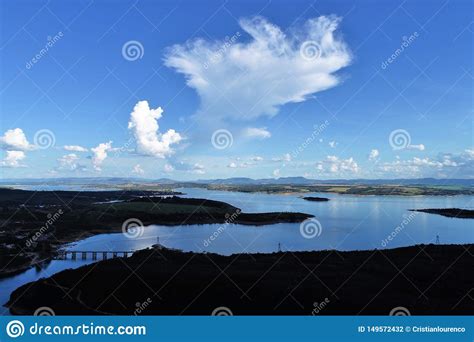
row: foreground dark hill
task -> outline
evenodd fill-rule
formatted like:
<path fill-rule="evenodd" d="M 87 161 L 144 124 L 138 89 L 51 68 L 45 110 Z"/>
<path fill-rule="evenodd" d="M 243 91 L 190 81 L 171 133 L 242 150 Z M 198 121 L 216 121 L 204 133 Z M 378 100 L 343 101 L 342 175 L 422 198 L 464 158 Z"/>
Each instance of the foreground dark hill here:
<path fill-rule="evenodd" d="M 474 307 L 472 299 L 474 259 L 474 245 L 418 245 L 412 247 L 384 250 L 345 252 L 328 251 L 314 252 L 284 252 L 269 254 L 242 254 L 225 257 L 213 254 L 195 254 L 156 248 L 138 252 L 128 259 L 118 258 L 100 262 L 74 270 L 63 271 L 50 278 L 27 284 L 15 290 L 8 304 L 13 314 L 32 314 L 38 307 L 49 306 L 59 315 L 76 314 L 105 314 L 134 315 L 140 307 L 140 313 L 147 315 L 209 315 L 215 308 L 226 307 L 236 315 L 309 315 L 313 313 L 324 315 L 350 315 L 354 314 L 371 315 L 388 315 L 392 309 L 399 307 L 407 308 L 412 315 L 474 315 Z"/>

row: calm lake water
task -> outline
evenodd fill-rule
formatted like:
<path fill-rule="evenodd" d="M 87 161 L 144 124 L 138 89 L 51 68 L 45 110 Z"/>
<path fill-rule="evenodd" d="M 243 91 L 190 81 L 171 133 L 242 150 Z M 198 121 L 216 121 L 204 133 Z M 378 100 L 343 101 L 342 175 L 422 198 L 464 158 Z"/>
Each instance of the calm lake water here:
<path fill-rule="evenodd" d="M 296 211 L 314 215 L 321 226 L 308 226 L 306 237 L 300 232 L 300 224 L 278 224 L 266 226 L 244 226 L 232 224 L 212 224 L 171 227 L 154 225 L 146 227 L 140 237 L 132 239 L 121 233 L 96 235 L 65 247 L 71 250 L 86 250 L 91 251 L 116 250 L 129 251 L 142 249 L 157 243 L 157 237 L 162 245 L 187 251 L 205 251 L 229 255 L 234 253 L 275 252 L 279 247 L 283 250 L 300 251 L 332 249 L 343 250 L 368 250 L 378 248 L 392 248 L 417 244 L 435 243 L 438 235 L 441 244 L 474 243 L 474 232 L 473 221 L 468 219 L 448 218 L 439 215 L 409 212 L 408 209 L 425 208 L 446 208 L 451 207 L 474 208 L 474 196 L 456 196 L 450 197 L 428 196 L 407 197 L 397 196 L 358 196 L 317 193 L 307 195 L 331 198 L 329 202 L 311 202 L 301 199 L 299 195 L 283 195 L 253 194 L 195 189 L 177 189 L 186 193 L 185 197 L 207 198 L 226 202 L 240 208 L 246 212 Z M 54 260 L 40 269 L 31 269 L 13 277 L 0 280 L 0 302 L 5 303 L 13 290 L 24 284 L 69 268 L 76 268 L 94 261 L 91 260 Z M 316 227 L 316 236 L 307 238 L 312 232 L 311 227 Z M 3 314 L 7 314 L 7 309 L 2 308 Z M 392 239 L 386 240 L 390 234 Z"/>

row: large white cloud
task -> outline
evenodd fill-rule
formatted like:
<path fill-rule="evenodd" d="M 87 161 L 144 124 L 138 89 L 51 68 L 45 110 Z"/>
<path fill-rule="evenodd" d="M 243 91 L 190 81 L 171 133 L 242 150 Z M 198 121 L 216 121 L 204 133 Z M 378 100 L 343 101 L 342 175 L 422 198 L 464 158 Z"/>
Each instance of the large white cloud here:
<path fill-rule="evenodd" d="M 5 167 L 10 167 L 14 168 L 18 167 L 22 167 L 25 166 L 20 163 L 26 157 L 24 152 L 22 151 L 6 151 L 6 155 L 4 159 L 2 160 L 0 164 Z"/>
<path fill-rule="evenodd" d="M 110 142 L 100 144 L 96 147 L 90 149 L 93 153 L 92 162 L 93 166 L 96 171 L 101 171 L 101 166 L 104 161 L 107 158 L 108 154 L 106 153 L 112 149 L 112 141 L 108 141 Z"/>
<path fill-rule="evenodd" d="M 173 129 L 170 129 L 164 134 L 159 133 L 159 128 L 158 121 L 162 116 L 163 111 L 161 107 L 155 109 L 151 109 L 147 101 L 139 101 L 135 106 L 131 115 L 128 127 L 133 133 L 136 140 L 137 148 L 137 152 L 147 155 L 163 158 L 173 153 L 172 145 L 179 143 L 182 139 L 181 135 Z"/>
<path fill-rule="evenodd" d="M 240 20 L 240 27 L 252 37 L 247 43 L 239 34 L 237 39 L 228 41 L 212 41 L 201 39 L 189 41 L 182 45 L 175 45 L 170 48 L 165 57 L 165 64 L 185 75 L 188 85 L 196 90 L 201 100 L 201 107 L 197 114 L 198 117 L 214 123 L 226 118 L 237 119 L 254 119 L 261 116 L 274 116 L 281 105 L 303 101 L 312 94 L 334 87 L 341 81 L 333 73 L 350 64 L 351 56 L 343 40 L 335 35 L 340 19 L 334 16 L 323 16 L 308 20 L 303 26 L 286 33 L 277 26 L 260 17 L 247 18 Z"/>
<path fill-rule="evenodd" d="M 10 148 L 23 151 L 33 149 L 35 145 L 31 145 L 28 141 L 22 129 L 18 128 L 14 128 L 16 129 L 11 129 L 6 131 L 3 136 L 0 137 L 0 141 L 1 145 L 5 148 Z"/>

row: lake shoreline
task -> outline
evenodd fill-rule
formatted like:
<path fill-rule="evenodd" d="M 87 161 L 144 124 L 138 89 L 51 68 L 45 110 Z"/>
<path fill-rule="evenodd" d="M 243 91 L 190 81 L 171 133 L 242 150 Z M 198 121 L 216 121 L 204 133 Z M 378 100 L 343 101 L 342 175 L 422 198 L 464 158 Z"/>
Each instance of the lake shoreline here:
<path fill-rule="evenodd" d="M 224 202 L 205 199 L 175 197 L 173 192 L 166 191 L 156 192 L 130 191 L 125 192 L 101 191 L 80 192 L 74 191 L 36 191 L 0 189 L 0 221 L 10 229 L 4 231 L 0 241 L 0 279 L 14 275 L 33 267 L 38 261 L 52 259 L 65 244 L 78 241 L 97 234 L 122 232 L 127 235 L 128 230 L 136 228 L 143 229 L 149 225 L 180 226 L 199 224 L 237 224 L 253 226 L 261 226 L 282 223 L 300 223 L 314 215 L 296 212 L 279 212 L 245 213 L 236 207 Z"/>

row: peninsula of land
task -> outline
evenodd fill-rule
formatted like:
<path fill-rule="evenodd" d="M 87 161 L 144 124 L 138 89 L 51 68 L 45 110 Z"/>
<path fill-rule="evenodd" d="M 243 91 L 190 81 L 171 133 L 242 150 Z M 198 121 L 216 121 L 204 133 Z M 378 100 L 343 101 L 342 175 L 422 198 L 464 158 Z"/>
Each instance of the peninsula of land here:
<path fill-rule="evenodd" d="M 431 209 L 413 209 L 409 211 L 417 212 L 421 212 L 433 214 L 436 214 L 448 217 L 457 218 L 474 218 L 474 210 L 469 209 L 455 208 L 435 208 Z"/>

